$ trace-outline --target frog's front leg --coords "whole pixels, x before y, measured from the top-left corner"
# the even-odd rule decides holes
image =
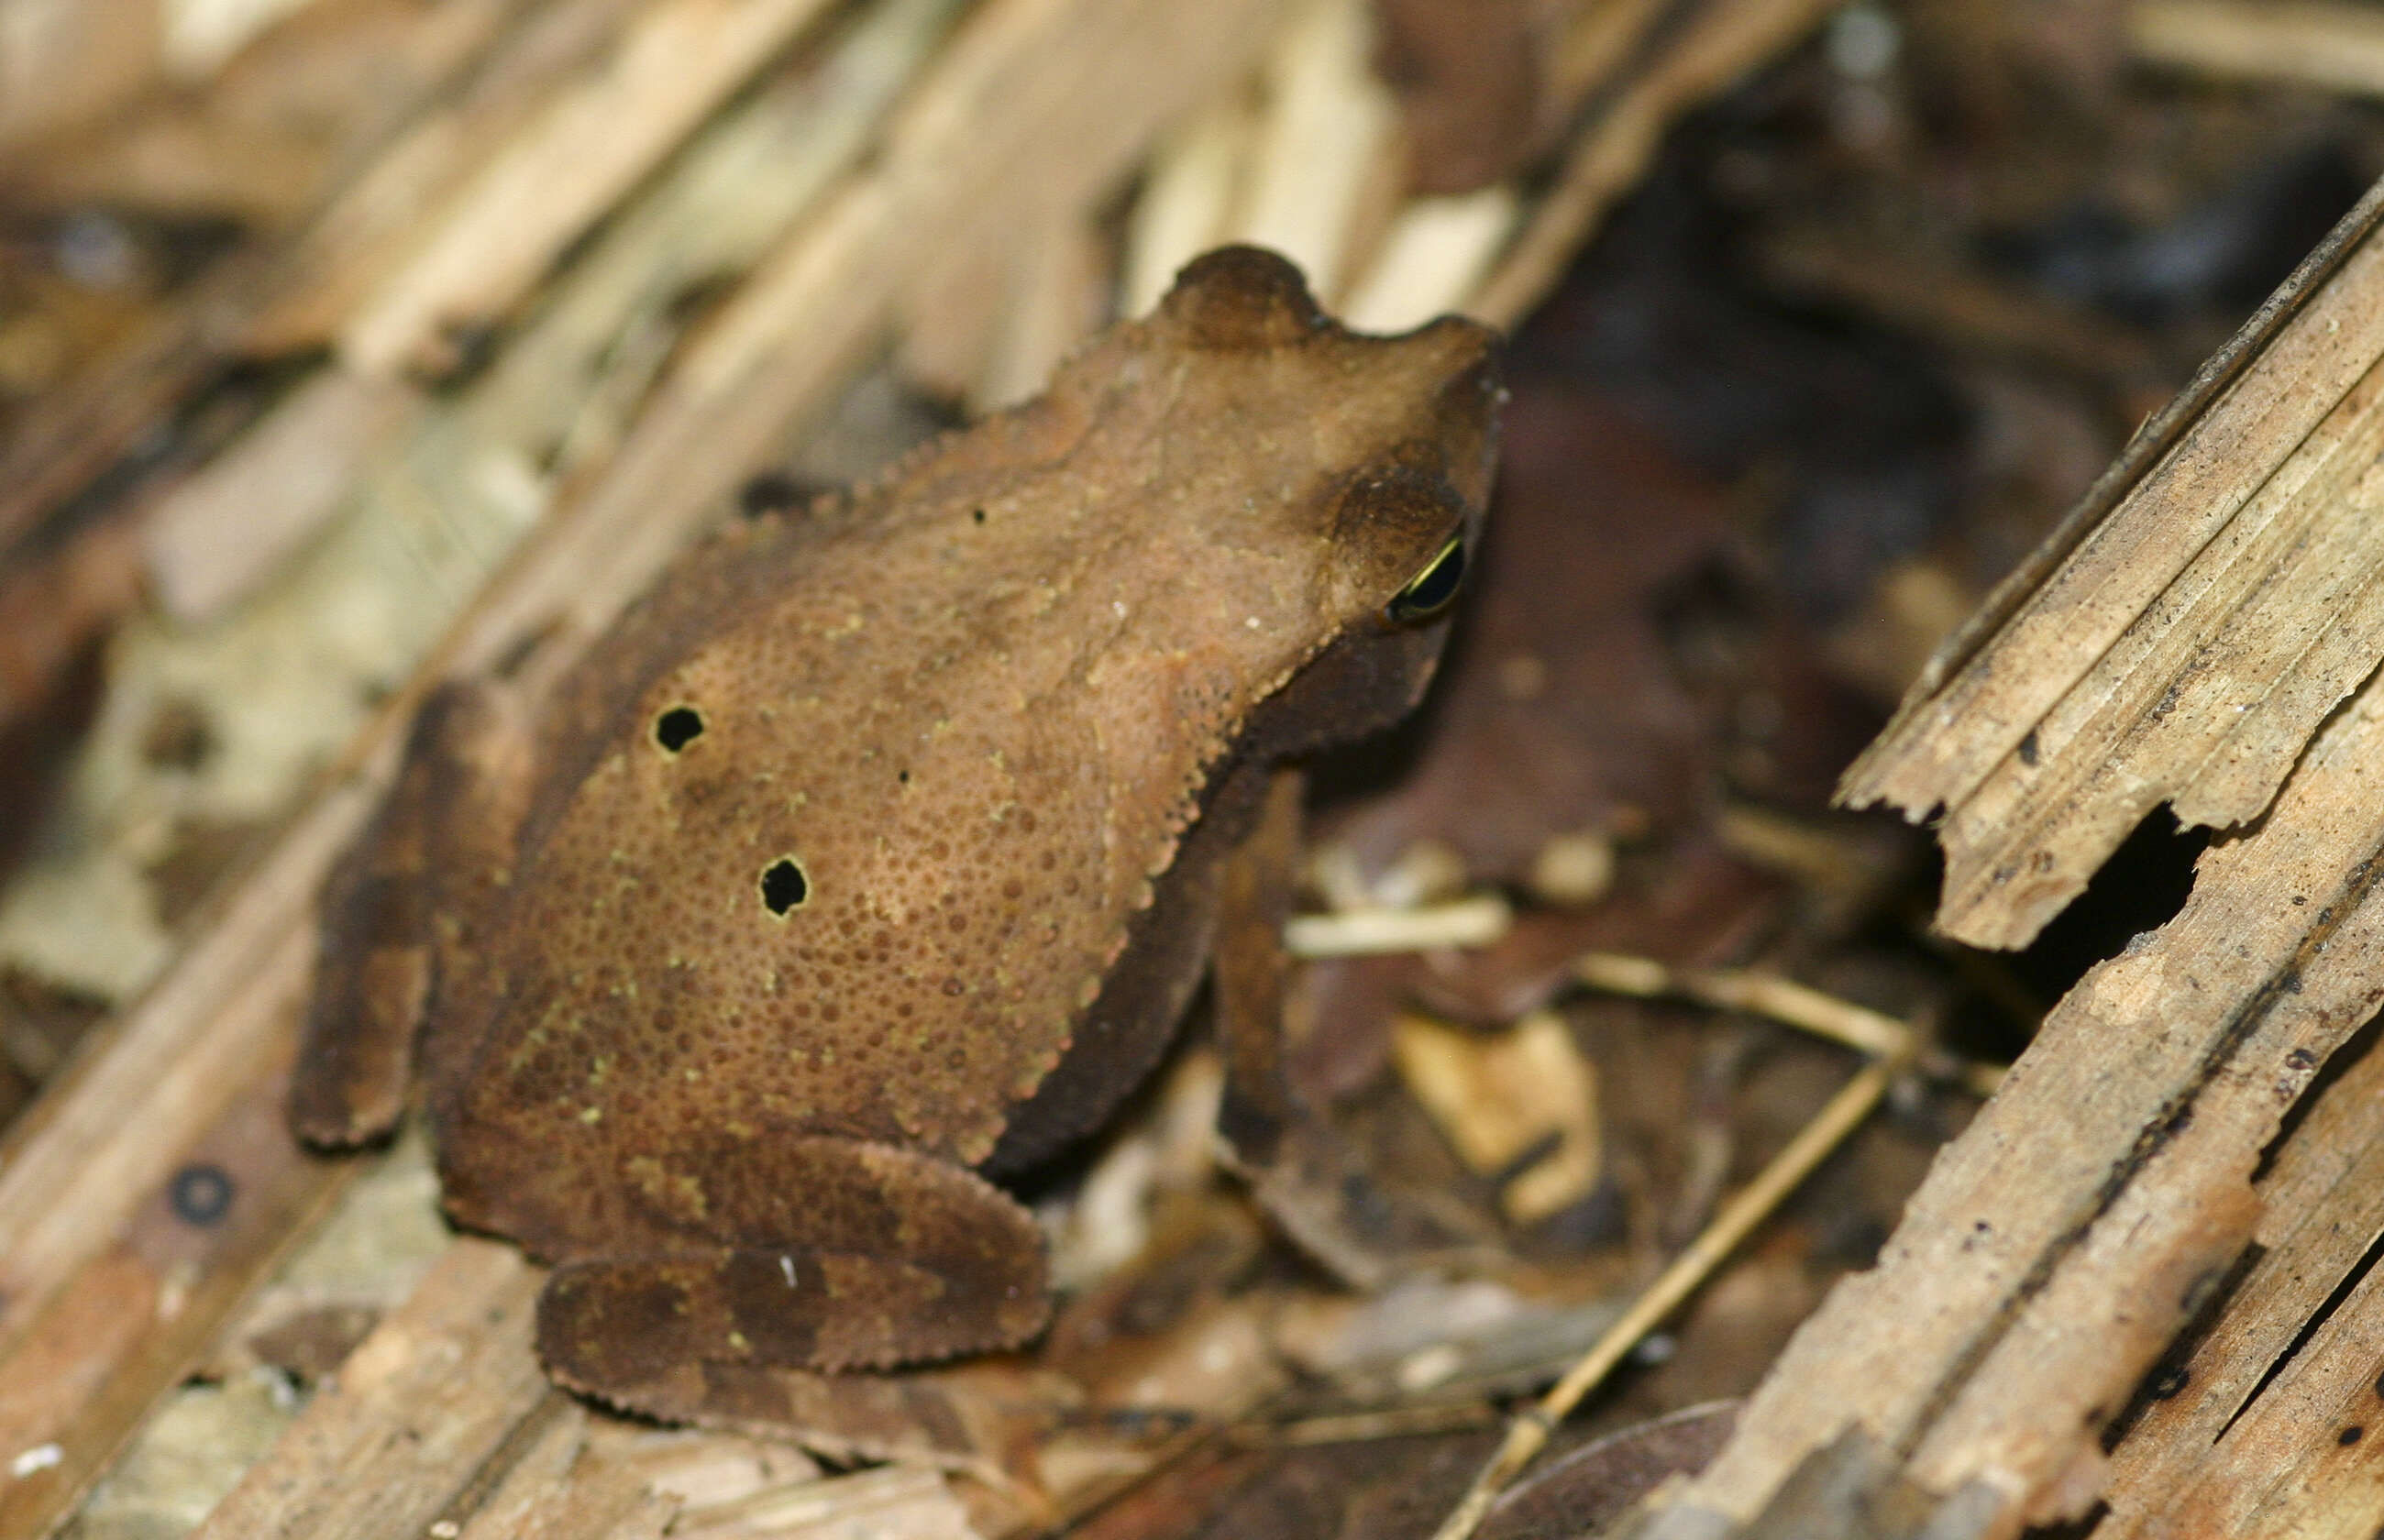
[[[1304,776],[1284,770],[1274,776],[1255,826],[1224,863],[1214,962],[1213,1007],[1227,1062],[1227,1085],[1217,1130],[1227,1159],[1290,1238],[1345,1281],[1361,1287],[1380,1287],[1399,1267],[1486,1255],[1484,1228],[1451,1204],[1384,1187],[1316,1107],[1299,1094],[1284,1063],[1283,1031],[1294,965],[1282,942],[1283,928],[1292,911],[1301,842]]]
[[[559,1383],[636,1410],[652,1397],[639,1394],[689,1365],[743,1365],[830,1371],[876,1368],[1017,1345],[1039,1332],[1049,1309],[1043,1241],[1031,1215],[1009,1196],[963,1167],[889,1146],[837,1137],[763,1136],[640,1160],[633,1180],[655,1198],[655,1226],[637,1248],[565,1258],[539,1302],[537,1337],[540,1355]]]
[[[387,1135],[404,1112],[417,1058],[433,1056],[478,1032],[474,1000],[487,993],[475,944],[492,896],[507,878],[534,763],[533,737],[515,690],[493,680],[471,679],[445,684],[428,699],[416,718],[396,781],[374,818],[334,867],[324,888],[316,982],[290,1097],[290,1124],[301,1137],[320,1147],[347,1148]],[[437,1032],[417,1049],[416,1039],[435,1021]]]

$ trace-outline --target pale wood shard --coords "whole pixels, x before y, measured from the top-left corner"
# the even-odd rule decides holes
[[[521,1426],[542,1404],[561,1417],[570,1405],[545,1382],[529,1348],[532,1305],[543,1275],[510,1247],[490,1241],[460,1240],[411,1297],[349,1356],[339,1375],[212,1514],[196,1540],[343,1540],[424,1534],[502,1456],[527,1454],[540,1429],[522,1438]]]
[[[254,38],[315,0],[172,0],[161,7],[164,13],[160,53],[164,72],[185,83],[199,81],[228,61]]]
[[[1462,304],[1475,291],[1521,216],[1522,205],[1512,188],[1496,185],[1472,193],[1417,199],[1400,212],[1385,234],[1360,282],[1348,292],[1343,306],[1345,320],[1356,329],[1384,332],[1407,330]]]
[[[6,0],[0,4],[0,146],[19,141],[94,116],[139,89],[160,67],[161,29],[156,0]]]
[[[1148,314],[1172,284],[1176,272],[1200,253],[1218,243],[1236,195],[1255,119],[1247,103],[1229,96],[1169,133],[1154,151],[1130,216],[1119,303],[1119,314],[1132,317]]]
[[[1256,130],[1255,157],[1248,186],[1230,238],[1282,252],[1302,268],[1314,291],[1330,304],[1337,298],[1347,275],[1355,212],[1368,171],[1387,148],[1397,111],[1389,91],[1374,79],[1366,61],[1372,43],[1372,12],[1359,0],[1308,0],[1286,26],[1267,69],[1267,104]]]
[[[2025,946],[2149,812],[2166,801],[2186,826],[2241,827],[2262,815],[2314,731],[2384,656],[2384,519],[2375,517],[2384,481],[2375,468],[2384,425],[2384,245],[2371,237],[2383,199],[2374,191],[2172,408],[2154,420],[2047,546],[1988,602],[1984,623],[1959,635],[1841,785],[1841,801],[1939,817],[1948,869],[1937,924],[1946,934],[1979,946]]]
[[[2241,1250],[2257,1213],[2249,1183],[2260,1153],[2319,1069],[2384,1000],[2384,683],[2372,679],[2312,744],[2265,821],[2204,854],[2192,898],[2175,919],[2092,972],[2056,1009],[1980,1117],[1940,1158],[1871,1272],[1844,1280],[1782,1353],[1718,1460],[1635,1534],[1651,1538],[1715,1534],[1752,1520],[1809,1459],[1851,1429],[1893,1453],[1900,1480],[1965,1504],[1989,1502],[2010,1521],[2048,1518],[2091,1502],[2099,1484],[2097,1432]]]
[[[758,1492],[739,1502],[685,1513],[670,1533],[692,1540],[742,1540],[764,1534],[788,1536],[791,1540],[840,1540],[847,1535],[874,1540],[975,1540],[979,1531],[940,1472],[899,1464]]]
[[[1509,1218],[1519,1225],[1533,1223],[1584,1198],[1596,1184],[1602,1162],[1596,1066],[1580,1052],[1560,1015],[1541,1010],[1489,1037],[1409,1012],[1394,1021],[1393,1056],[1405,1084],[1473,1172],[1501,1183],[1500,1204]]]
[[[633,1469],[590,1458],[588,1411],[573,1404],[544,1420],[532,1443],[461,1529],[456,1540],[657,1540],[672,1527],[681,1505],[652,1490]]]
[[[1001,324],[966,398],[972,418],[1017,404],[1039,393],[1056,367],[1105,322],[1112,285],[1106,236],[1080,209],[1071,208],[1039,223],[1018,251],[1001,306]]]
[[[562,250],[751,74],[821,14],[826,0],[669,0],[640,12],[597,73],[560,95],[520,135],[484,161],[453,210],[438,219],[418,252],[351,317],[340,338],[341,355],[362,374],[379,377],[412,367],[442,372],[453,361],[453,332],[485,326],[512,306]]]
[[[2384,94],[2384,19],[2371,6],[2341,3],[2280,3],[2277,0],[2138,0],[2123,13],[2128,45],[2138,58],[2222,78],[2272,81],[2362,94]]]
[[[422,405],[418,393],[403,382],[374,379],[337,367],[322,370],[292,392],[261,427],[170,493],[143,529],[146,572],[159,606],[178,620],[195,624],[218,614],[249,591],[337,511],[366,457],[402,428]]]

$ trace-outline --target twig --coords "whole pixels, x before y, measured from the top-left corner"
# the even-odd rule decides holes
[[[1495,1424],[1495,1410],[1488,1405],[1472,1402],[1437,1403],[1351,1413],[1313,1416],[1278,1424],[1247,1423],[1228,1434],[1236,1442],[1258,1447],[1290,1447],[1344,1444],[1470,1431]]]
[[[1900,1020],[1774,975],[1738,970],[1678,970],[1648,958],[1596,952],[1583,954],[1572,966],[1575,979],[1588,987],[1637,998],[1678,997],[1719,1008],[1758,1015],[1876,1056],[1921,1057],[1913,1028]],[[1920,1068],[1931,1077],[1950,1080],[1981,1098],[1993,1095],[2005,1074],[2000,1066],[1931,1053]]]
[[[1673,119],[1691,106],[1718,93],[1748,71],[1784,49],[1831,8],[1820,0],[1722,0],[1698,14],[1675,44],[1617,95],[1594,127],[1579,138],[1540,205],[1468,307],[1468,312],[1500,326],[1513,326],[1552,290],[1592,229],[1617,199],[1637,184]]]
[[[1723,1205],[1703,1232],[1682,1252],[1573,1368],[1512,1423],[1503,1443],[1433,1540],[1469,1540],[1498,1494],[1543,1447],[1555,1426],[1633,1349],[1639,1339],[1679,1307],[1708,1275],[1871,1112],[1903,1067],[1912,1039],[1907,1034],[1902,1049],[1868,1062],[1749,1185]]]
[[[1902,1021],[1774,975],[1738,970],[1675,969],[1648,958],[1591,951],[1573,963],[1574,977],[1588,987],[1641,998],[1676,996],[1721,1009],[1759,1015],[1879,1057],[1906,1052],[1915,1035]]]
[[[1408,909],[1372,907],[1336,913],[1297,915],[1285,925],[1285,945],[1294,957],[1310,959],[1486,946],[1502,938],[1512,920],[1508,902],[1495,895],[1482,895],[1447,903]]]

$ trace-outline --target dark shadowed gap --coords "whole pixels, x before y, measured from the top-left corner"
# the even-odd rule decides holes
[[[2151,812],[2105,863],[2084,891],[2045,927],[2033,943],[2011,960],[2015,974],[2049,1001],[2058,1000],[2096,964],[2117,955],[2137,936],[2168,923],[2181,909],[2192,890],[2194,864],[2210,841],[2210,830],[2182,830],[2166,803]]]
[[[1948,1049],[1988,1062],[2008,1062],[2026,1047],[2036,1021],[2096,964],[2118,954],[2134,937],[2166,924],[2177,914],[2191,893],[2194,863],[2210,840],[2209,830],[2182,830],[2165,804],[2148,814],[2100,869],[2084,892],[2052,921],[2030,947],[2016,954],[1980,950],[1932,938],[1931,947],[1945,955],[1966,986],[1954,1001],[1941,1033]],[[1931,841],[1938,870],[1925,879],[1931,893],[1942,881],[1942,854]]]

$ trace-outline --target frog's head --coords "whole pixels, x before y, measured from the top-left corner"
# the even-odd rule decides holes
[[[1481,528],[1495,461],[1497,411],[1504,401],[1495,332],[1470,320],[1447,316],[1402,335],[1377,338],[1347,330],[1322,312],[1294,265],[1268,251],[1235,246],[1209,254],[1186,267],[1154,318],[1195,352],[1251,371],[1241,391],[1246,401],[1266,397],[1279,378],[1298,393],[1269,416],[1297,421],[1313,441],[1308,454],[1321,479],[1271,511],[1276,548],[1303,553],[1302,600],[1311,654],[1265,714],[1274,751],[1287,753],[1388,725],[1415,705],[1434,670]]]

